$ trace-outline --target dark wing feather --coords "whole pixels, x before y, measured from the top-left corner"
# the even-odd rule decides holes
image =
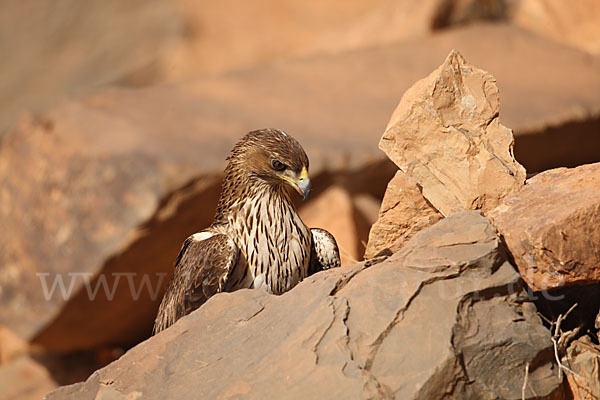
[[[188,237],[184,243],[176,261],[174,272],[168,284],[154,324],[154,333],[158,333],[173,324],[180,318],[188,314],[198,308],[212,296],[217,293],[223,291],[226,282],[237,262],[239,257],[239,250],[232,240],[225,234],[216,234],[204,240],[197,240],[192,236]]]
[[[341,263],[338,246],[335,239],[331,233],[323,229],[317,228],[311,228],[311,256],[309,264],[308,274],[309,276],[317,272],[328,269],[339,267]]]

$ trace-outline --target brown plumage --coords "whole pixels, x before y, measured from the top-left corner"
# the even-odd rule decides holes
[[[274,294],[284,293],[310,274],[340,265],[339,251],[334,238],[329,232],[318,228],[308,229],[298,215],[291,201],[286,187],[290,186],[306,198],[310,192],[310,181],[307,173],[309,165],[308,157],[298,142],[280,130],[272,129],[263,129],[248,133],[235,145],[227,159],[228,163],[215,218],[210,227],[187,238],[176,260],[174,272],[169,282],[155,321],[154,329],[155,333],[167,328],[180,318],[201,306],[209,298],[219,292],[236,290],[242,288],[260,288]]]

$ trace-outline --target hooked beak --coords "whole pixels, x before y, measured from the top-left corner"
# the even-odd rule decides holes
[[[283,175],[278,175],[283,179],[287,181],[303,198],[304,201],[308,198],[311,191],[311,183],[306,168],[304,167],[301,172],[297,179],[293,179]]]
[[[299,181],[296,186],[296,189],[303,197],[304,202],[309,196],[311,191],[311,185],[310,180],[308,177],[304,179]]]

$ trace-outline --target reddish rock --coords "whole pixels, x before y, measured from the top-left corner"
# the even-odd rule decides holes
[[[562,168],[546,171],[528,180],[524,188],[517,194],[507,197],[499,207],[490,213],[496,227],[503,237],[524,280],[535,290],[545,290],[567,285],[593,283],[600,282],[600,203],[600,162],[571,169]]]
[[[212,73],[264,63],[279,59],[329,52],[337,53],[348,50],[377,45],[426,34],[431,30],[432,23],[445,0],[404,1],[388,0],[375,3],[363,0],[346,1],[342,11],[335,0],[325,0],[318,2],[309,2],[298,0],[288,0],[283,6],[278,0],[261,0],[250,3],[241,3],[234,0],[228,0],[198,8],[196,1],[176,0],[176,5],[181,11],[188,33],[169,55],[170,76],[196,76],[200,73]]]
[[[358,247],[359,260],[365,259],[365,254],[367,246],[370,229],[377,220],[381,203],[381,197],[377,198],[371,194],[357,194],[353,199],[353,204],[355,208],[355,222],[357,227],[357,231],[360,232]],[[391,162],[388,163],[395,169],[396,169]]]
[[[600,346],[593,343],[589,336],[584,336],[571,343],[567,351],[567,355],[562,360],[563,364],[573,371],[575,374],[568,372],[565,373],[569,388],[571,392],[572,399],[577,400],[596,400],[600,391]]]
[[[314,2],[287,0],[284,5],[277,0],[256,0],[250,3],[231,0],[201,4],[188,0],[161,1],[157,0],[133,0],[124,5],[118,0],[88,0],[88,7],[79,7],[77,0],[65,0],[65,11],[50,0],[32,0],[27,3],[13,2],[4,6],[0,20],[0,54],[12,54],[0,66],[0,134],[23,110],[43,108],[71,93],[113,83],[125,86],[145,86],[156,82],[177,81],[270,63],[289,58],[327,52],[337,53],[348,50],[374,46],[427,34],[439,14],[447,8],[445,0],[402,1],[388,0],[376,3],[364,0],[346,1],[342,11],[335,0]]]
[[[24,355],[17,358],[6,364],[0,364],[0,400],[38,400],[50,391],[58,387],[58,385],[52,378],[48,370],[32,358]]]
[[[364,258],[371,258],[384,249],[388,248],[395,253],[405,241],[409,239],[417,232],[441,219],[442,215],[426,201],[417,185],[403,172],[399,170],[389,183],[379,211],[379,216],[369,233],[369,239]]]
[[[471,66],[459,53],[452,51],[443,64],[426,78],[414,84],[403,96],[392,116],[380,143],[380,147],[422,190],[423,196],[440,212],[446,216],[465,209],[479,209],[488,210],[498,204],[503,197],[519,190],[525,181],[525,170],[514,158],[512,150],[514,141],[512,131],[499,122],[499,95],[495,80],[489,73]]]
[[[306,225],[311,228],[321,228],[330,232],[336,239],[340,252],[341,261],[342,265],[354,263],[363,256],[359,252],[359,248],[361,233],[358,232],[358,228],[355,222],[355,213],[356,213],[352,199],[348,191],[338,186],[331,186],[325,191],[307,205],[302,207],[299,212],[300,216]]]
[[[556,40],[595,54],[600,54],[600,3],[595,0],[580,0],[567,3],[561,0],[520,0],[512,3],[510,12],[512,21],[516,24],[540,33]]]
[[[38,110],[52,105],[73,93],[85,91],[116,82],[139,85],[155,81],[163,75],[161,59],[168,56],[168,51],[181,36],[182,26],[177,10],[173,3],[156,0],[132,0],[125,5],[118,0],[89,0],[85,8],[76,0],[67,0],[59,7],[51,0],[32,0],[26,4],[22,2],[4,3],[0,17],[0,54],[11,54],[0,64],[0,138],[23,111],[33,109]]]
[[[82,400],[104,398],[179,399],[243,397],[249,399],[280,398],[298,399],[313,398],[389,398],[412,399],[453,398],[520,398],[526,363],[533,365],[528,375],[529,389],[525,399],[561,398],[563,387],[556,374],[549,331],[543,327],[532,302],[527,301],[517,273],[503,258],[499,239],[489,221],[476,212],[463,212],[449,217],[417,233],[401,251],[382,263],[366,268],[364,264],[355,264],[313,275],[282,296],[273,296],[259,290],[244,290],[216,295],[201,307],[166,330],[128,351],[123,357],[95,373],[85,382],[61,388],[47,395],[46,400],[69,399]]]
[[[28,349],[28,344],[24,340],[20,338],[7,328],[3,326],[0,326],[0,365],[5,364],[9,362],[15,358],[19,356],[27,353]]]

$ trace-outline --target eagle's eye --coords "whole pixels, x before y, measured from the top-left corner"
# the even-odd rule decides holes
[[[273,159],[272,161],[271,159],[271,164],[272,168],[276,171],[284,171],[282,170],[286,169],[286,165],[277,159]]]

